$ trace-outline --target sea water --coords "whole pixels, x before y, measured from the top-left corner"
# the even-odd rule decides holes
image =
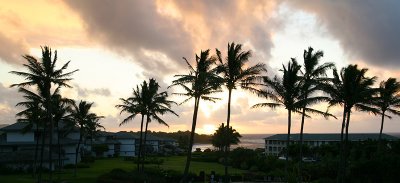
[[[265,142],[264,138],[271,136],[273,134],[242,134],[242,136],[240,139],[240,143],[237,145],[233,145],[232,144],[231,149],[233,149],[237,147],[242,147],[250,149],[263,148],[265,148]],[[215,147],[213,147],[211,143],[206,143],[208,144],[194,144],[192,150],[193,151],[197,150],[196,149],[196,148],[200,148],[202,151],[206,149],[210,149],[214,151]]]

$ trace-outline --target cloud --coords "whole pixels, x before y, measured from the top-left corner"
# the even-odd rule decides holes
[[[22,41],[16,41],[9,38],[0,32],[0,41],[2,45],[0,48],[0,59],[10,64],[15,64],[20,65],[22,62],[23,64],[23,59],[21,55],[26,54],[24,53],[29,53],[27,45]]]
[[[16,88],[10,88],[6,86],[4,86],[0,81],[0,124],[11,124],[15,122],[16,122],[15,114],[20,111],[20,109],[16,107],[15,107],[17,103],[23,101],[22,94],[18,93]]]
[[[78,95],[82,97],[86,97],[90,95],[96,95],[103,96],[107,97],[111,95],[111,93],[109,89],[107,88],[98,88],[92,89],[80,88],[79,86],[75,86],[75,87],[78,91]]]
[[[272,45],[271,32],[278,24],[273,15],[273,11],[277,4],[273,1],[181,1],[132,1],[128,0],[115,2],[107,1],[100,3],[94,0],[82,1],[64,1],[70,8],[79,14],[84,23],[89,36],[94,40],[98,41],[117,52],[130,55],[148,71],[166,74],[175,72],[185,66],[182,57],[194,58],[194,53],[208,48],[213,50],[217,47],[225,48],[229,42],[247,43],[248,47],[256,49],[268,59]]]
[[[362,0],[342,1],[319,1],[315,0],[306,2],[302,1],[287,1],[290,6],[315,14],[319,20],[320,24],[327,27],[327,29],[335,38],[339,40],[342,47],[346,54],[353,57],[357,60],[361,59],[376,66],[384,66],[388,68],[400,68],[399,65],[400,52],[397,50],[400,46],[400,36],[398,36],[400,29],[400,2],[395,0],[376,1],[370,0],[366,1]]]

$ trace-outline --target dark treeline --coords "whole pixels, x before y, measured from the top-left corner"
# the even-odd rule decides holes
[[[156,136],[161,137],[171,138],[178,141],[179,144],[180,142],[181,141],[185,139],[189,141],[190,131],[186,130],[188,131],[167,132],[163,132],[159,131],[160,132],[152,131],[147,132]],[[197,143],[203,144],[207,143],[211,143],[211,141],[212,135],[201,134],[195,133],[194,142]]]

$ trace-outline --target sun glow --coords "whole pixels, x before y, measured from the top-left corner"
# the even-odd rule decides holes
[[[214,133],[216,129],[215,125],[209,124],[205,124],[204,126],[203,124],[202,131],[204,134],[212,134]]]

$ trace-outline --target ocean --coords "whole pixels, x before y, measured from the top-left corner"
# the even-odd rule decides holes
[[[252,149],[261,148],[265,148],[265,143],[264,138],[265,138],[270,136],[274,134],[242,134],[242,136],[240,139],[240,143],[237,145],[233,145],[232,144],[231,149],[233,149],[237,147],[242,147]],[[193,147],[192,151],[194,151],[197,149],[195,148],[200,148],[202,151],[208,148],[213,150],[216,147],[213,147],[211,143],[206,143],[208,144],[194,144]]]
[[[252,149],[261,148],[265,148],[265,143],[264,138],[274,135],[275,134],[242,134],[242,136],[240,139],[240,143],[237,145],[233,145],[232,144],[231,149],[233,149],[237,147],[242,147]],[[209,144],[194,144],[193,147],[192,151],[194,151],[197,149],[195,148],[200,148],[202,151],[208,148],[213,150],[216,147],[213,147],[211,143],[207,143]],[[391,135],[400,138],[400,133],[388,133],[386,134]]]

